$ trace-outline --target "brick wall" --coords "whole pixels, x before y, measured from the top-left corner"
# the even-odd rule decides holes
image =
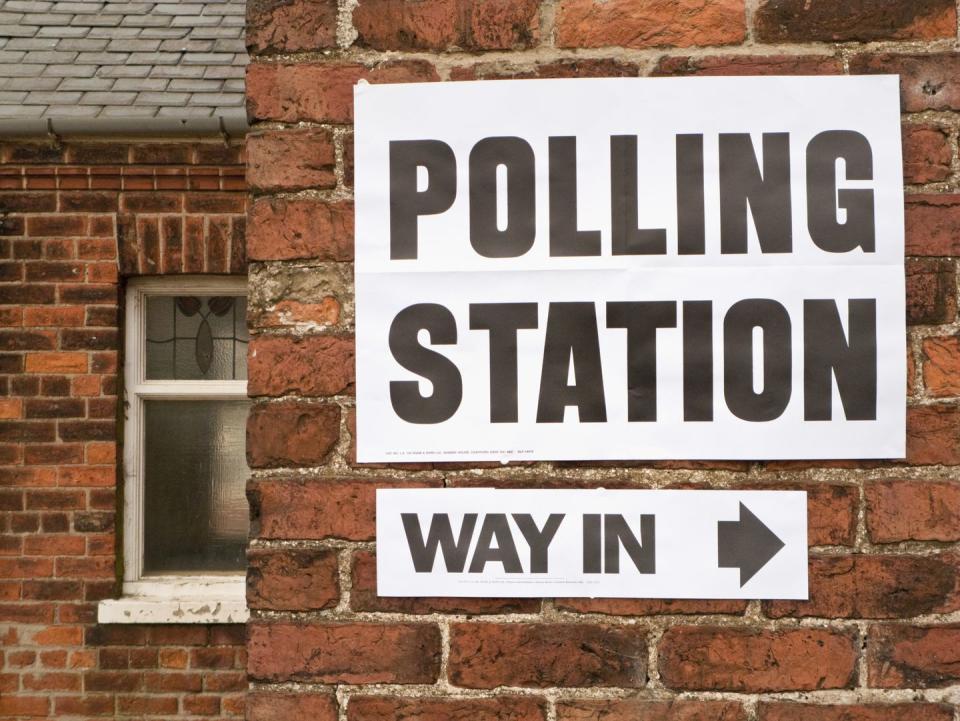
[[[249,672],[254,685],[248,712],[251,721],[292,719],[640,719],[647,721],[953,721],[960,717],[960,326],[957,321],[957,256],[960,251],[960,167],[957,156],[960,68],[955,0],[715,0],[420,0],[362,0],[338,5],[334,0],[249,1],[247,107],[258,127],[249,142],[249,178],[255,192],[248,231],[253,294],[250,393],[258,397],[249,425],[248,451],[257,471],[249,492],[255,518],[249,577]],[[432,464],[358,467],[353,452],[352,173],[352,85],[361,77],[375,83],[496,78],[738,74],[901,73],[906,200],[909,361],[907,462],[578,464],[544,463],[507,467]],[[805,488],[810,494],[810,601],[800,602],[602,600],[392,599],[375,596],[373,503],[376,487],[679,487]]]
[[[145,718],[180,716],[241,716],[246,685],[242,626],[97,626],[96,602],[118,595],[118,377],[120,338],[119,302],[124,277],[164,273],[241,273],[245,272],[244,213],[247,199],[241,146],[217,143],[126,143],[104,142],[0,142],[0,718],[131,716]]]

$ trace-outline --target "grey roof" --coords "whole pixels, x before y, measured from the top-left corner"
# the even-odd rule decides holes
[[[247,55],[244,43],[245,0],[167,0],[163,2],[142,2],[138,0],[0,0],[0,119],[81,121],[95,119],[187,119],[196,126],[198,120],[225,118],[234,126],[244,118],[244,76]]]

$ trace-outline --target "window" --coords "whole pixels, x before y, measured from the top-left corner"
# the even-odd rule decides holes
[[[124,461],[123,598],[100,603],[100,622],[241,622],[246,620],[244,575],[249,518],[245,487],[249,472],[245,458],[245,429],[249,403],[246,394],[247,363],[246,280],[241,278],[193,278],[144,278],[130,282],[126,296]]]

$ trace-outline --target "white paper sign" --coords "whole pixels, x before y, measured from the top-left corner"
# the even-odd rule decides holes
[[[473,460],[896,458],[905,454],[905,333],[903,211],[898,85],[896,76],[853,77],[626,79],[501,81],[356,86],[356,307],[358,458],[361,462]]]
[[[377,489],[377,589],[379,596],[690,598],[711,599],[807,599],[807,534],[806,492],[795,491],[630,490]]]

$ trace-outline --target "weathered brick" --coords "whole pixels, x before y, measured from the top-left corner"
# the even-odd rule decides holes
[[[637,627],[584,624],[466,623],[453,625],[450,630],[450,652],[448,675],[454,685],[471,688],[494,688],[498,686],[548,687],[611,686],[633,688],[644,687],[647,679],[646,659],[647,647],[646,633]]]
[[[354,392],[355,346],[353,338],[325,335],[306,336],[264,336],[256,338],[250,343],[248,367],[248,393],[253,396],[280,396],[290,394],[306,396],[330,396]]]
[[[290,721],[294,719],[309,719],[313,721],[337,721],[338,717],[336,700],[331,694],[254,692],[249,695],[247,707],[247,721]]]
[[[354,554],[350,600],[351,608],[356,611],[373,611],[414,614],[441,613],[475,614],[504,613],[535,613],[539,611],[541,604],[539,599],[508,598],[501,599],[487,598],[468,598],[446,597],[440,598],[418,597],[394,597],[380,596],[377,592],[376,557],[374,553],[366,551],[358,551]]]
[[[912,407],[907,408],[907,462],[916,465],[938,464],[951,465],[960,465],[960,408],[950,405],[937,404]]]
[[[468,50],[503,50],[529,47],[537,42],[539,34],[539,0],[428,0],[412,3],[401,0],[361,0],[353,12],[353,23],[358,33],[357,44],[380,50],[444,50],[454,46]]]
[[[953,721],[953,709],[945,704],[923,703],[899,703],[860,705],[814,704],[761,702],[758,708],[758,721]]]
[[[347,721],[400,721],[404,720],[433,721],[449,720],[456,721],[545,721],[547,717],[544,699],[525,696],[504,696],[492,698],[408,698],[389,696],[353,696],[350,700],[347,711]]]
[[[960,676],[960,627],[952,626],[916,627],[901,625],[877,626],[870,628],[867,643],[867,659],[869,686],[881,688],[934,688],[956,684]]]
[[[555,602],[558,609],[580,613],[592,613],[622,616],[725,614],[742,615],[747,607],[747,601],[731,600],[680,600],[658,599],[636,599],[566,598],[558,598]]]
[[[303,199],[280,199],[270,198],[259,200],[253,204],[250,215],[247,240],[247,255],[252,260],[276,260],[313,259],[335,261],[345,261],[353,259],[354,224],[353,203],[348,201],[327,202]]]
[[[865,484],[866,514],[867,529],[873,543],[891,543],[905,541],[940,541],[947,542],[960,541],[960,481],[911,479],[907,480],[880,480]]]
[[[747,717],[744,708],[736,701],[688,700],[676,700],[660,701],[634,698],[605,700],[575,699],[557,702],[557,721],[592,721],[599,719],[606,721],[746,721]]]
[[[956,33],[956,7],[953,0],[876,0],[860,3],[838,3],[831,0],[762,0],[753,17],[756,36],[761,42],[821,42],[895,40],[918,40],[954,37]]]
[[[905,248],[907,255],[926,256],[951,256],[960,255],[960,195],[940,194],[907,195],[905,211]]]
[[[960,566],[956,557],[947,556],[865,555],[812,557],[809,566],[809,587],[810,597],[808,601],[764,601],[764,613],[773,618],[785,617],[864,618],[902,618],[935,613],[946,613],[960,608]]]
[[[353,86],[362,78],[371,83],[393,83],[434,81],[440,79],[433,66],[422,60],[386,61],[372,68],[353,63],[303,64],[295,65],[285,64],[255,63],[248,66],[246,88],[248,113],[253,119],[286,122],[308,121],[338,123],[350,123],[353,118]]]
[[[651,73],[654,76],[696,76],[815,75],[840,74],[844,71],[840,59],[832,55],[748,55],[704,56],[666,56],[660,59]]]
[[[960,69],[960,53],[926,53],[913,55],[905,54],[856,55],[850,59],[850,72],[861,74],[896,74],[900,76],[901,105],[904,112],[921,112],[925,110],[960,110],[960,85],[957,81],[957,74]]]
[[[595,3],[591,0],[561,0],[557,8],[556,31],[556,43],[559,47],[586,48],[613,46],[636,48],[673,46],[678,47],[721,45],[741,42],[746,36],[744,1],[740,0],[718,0],[712,3],[704,3],[693,0],[614,0],[604,3]]]
[[[248,50],[253,54],[292,53],[336,47],[337,9],[337,0],[290,0],[279,2],[275,0],[250,0],[246,6],[246,36]]]
[[[247,179],[252,188],[263,190],[295,190],[305,188],[333,188],[336,184],[335,166],[336,162],[333,134],[329,129],[302,129],[254,133],[247,136],[247,152],[248,156]]]
[[[374,509],[376,488],[421,488],[442,486],[442,481],[394,481],[379,478],[365,479],[329,479],[313,480],[283,478],[251,481],[247,488],[253,519],[251,533],[260,538],[282,540],[319,540],[329,538],[339,538],[358,541],[373,539],[375,532]]]
[[[772,630],[725,627],[680,627],[669,628],[661,639],[659,650],[659,664],[661,679],[665,686],[676,690],[729,691],[753,693],[762,692],[815,690],[851,687],[856,678],[858,643],[853,633],[815,628]]]
[[[441,657],[441,640],[439,628],[428,624],[394,624],[322,623],[302,624],[280,623],[253,623],[248,630],[248,672],[252,678],[267,681],[304,681],[326,683],[434,683],[438,677]]]
[[[948,132],[941,126],[917,124],[905,124],[903,128],[903,148],[904,178],[907,183],[926,183],[943,181],[949,178],[951,174],[952,153]]]
[[[922,364],[923,382],[928,394],[932,396],[943,397],[960,395],[960,338],[953,336],[946,337],[933,337],[924,339],[921,346],[923,359]]]
[[[329,549],[306,550],[300,549],[288,549],[273,551],[259,549],[248,551],[247,588],[247,603],[253,608],[277,610],[317,610],[335,606],[339,598],[338,560],[336,551]]]
[[[256,468],[266,468],[282,466],[309,466],[322,464],[339,439],[340,429],[340,408],[333,405],[310,404],[299,402],[284,402],[253,405],[248,418],[247,431],[247,456],[250,466]]]
[[[951,322],[956,318],[957,302],[955,288],[956,268],[954,261],[940,258],[907,258],[905,265],[906,274],[907,322],[911,325],[931,325]]]

